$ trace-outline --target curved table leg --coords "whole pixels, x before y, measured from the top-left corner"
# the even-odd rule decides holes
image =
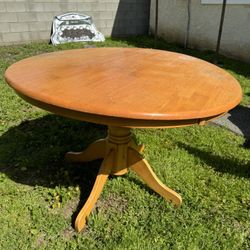
[[[108,137],[104,139],[101,139],[93,143],[85,150],[81,152],[70,152],[66,154],[66,158],[73,161],[80,161],[78,162],[90,161],[102,158],[104,159],[100,168],[92,190],[85,204],[77,216],[75,223],[75,228],[78,232],[82,230],[86,224],[86,220],[100,195],[107,180],[109,175],[122,175],[127,173],[129,168],[136,172],[153,190],[168,200],[172,201],[177,206],[181,205],[182,200],[179,194],[164,185],[157,177],[146,160],[144,160],[140,153],[144,150],[144,145],[137,145],[131,137],[130,128],[109,127],[108,133]]]
[[[130,148],[128,151],[128,155],[129,167],[139,175],[146,183],[146,184],[156,192],[162,196],[167,200],[171,201],[176,206],[180,206],[182,202],[182,199],[180,195],[166,186],[160,181],[151,168],[148,162],[135,150]]]
[[[78,152],[69,152],[65,154],[66,159],[75,162],[84,162],[91,161],[99,159],[104,158],[105,154],[106,146],[106,139],[102,139],[98,140],[89,145],[84,151]]]
[[[84,227],[86,223],[86,220],[94,206],[101,193],[110,173],[112,169],[113,165],[114,152],[110,151],[103,161],[99,171],[92,190],[86,202],[81,210],[78,215],[75,222],[75,228],[77,232],[80,232]]]

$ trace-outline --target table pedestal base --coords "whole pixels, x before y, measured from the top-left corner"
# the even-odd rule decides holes
[[[107,180],[109,175],[122,175],[127,173],[129,169],[133,170],[135,172],[147,183],[149,187],[162,196],[167,200],[171,201],[176,206],[180,206],[182,201],[181,196],[174,191],[164,185],[157,177],[146,160],[140,154],[144,147],[136,145],[131,136],[130,128],[110,127],[109,126],[107,138],[98,140],[95,142],[89,145],[87,149],[81,152],[68,152],[66,155],[66,159],[77,162],[85,162],[103,158],[103,161],[100,168],[92,190],[85,204],[77,216],[75,223],[75,228],[78,232],[82,230],[86,224],[86,220],[100,195]]]

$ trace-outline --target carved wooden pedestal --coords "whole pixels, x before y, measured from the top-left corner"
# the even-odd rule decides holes
[[[90,195],[77,217],[75,223],[75,228],[78,232],[82,230],[86,223],[86,219],[89,215],[101,193],[109,175],[123,175],[127,173],[129,169],[134,171],[147,183],[149,187],[162,196],[167,200],[171,201],[176,206],[180,206],[182,201],[181,196],[174,191],[164,185],[157,177],[146,160],[140,154],[144,147],[136,145],[131,136],[130,128],[110,127],[109,126],[107,138],[98,140],[89,145],[87,149],[81,152],[68,152],[66,155],[66,159],[78,162],[85,162],[103,158],[103,161],[99,170],[97,177]]]

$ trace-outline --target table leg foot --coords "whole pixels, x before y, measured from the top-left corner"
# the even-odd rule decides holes
[[[106,146],[106,139],[100,139],[89,145],[84,151],[78,152],[70,152],[66,153],[65,158],[70,161],[77,162],[84,162],[91,161],[104,158],[105,154]]]
[[[92,190],[86,202],[83,207],[80,211],[76,219],[75,224],[75,228],[77,232],[80,232],[84,227],[86,223],[86,220],[94,206],[101,193],[110,173],[112,169],[113,165],[114,152],[110,151],[106,156],[102,163],[101,167],[100,168],[96,179]]]
[[[156,192],[162,196],[167,200],[171,201],[176,207],[180,206],[182,202],[182,199],[180,195],[163,184],[158,178],[155,174],[147,161],[135,150],[130,148],[128,151],[128,153],[129,167],[141,177],[146,183],[146,184]]]

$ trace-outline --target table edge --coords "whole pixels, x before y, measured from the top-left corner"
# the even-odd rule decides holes
[[[86,113],[57,106],[39,101],[23,94],[15,90],[16,93],[23,99],[29,103],[38,107],[42,109],[59,115],[65,117],[77,120],[111,126],[125,127],[132,128],[168,128],[181,127],[193,125],[197,124],[198,125],[205,125],[206,122],[212,120],[221,116],[225,114],[226,112],[221,113],[216,115],[203,118],[188,119],[178,120],[151,120],[143,119],[125,118],[102,115]]]
[[[145,120],[146,123],[151,122],[149,121],[155,120],[155,123],[165,123],[166,121],[189,120],[193,120],[198,119],[207,120],[207,117],[215,117],[219,116],[223,113],[225,113],[238,105],[242,99],[242,90],[240,84],[229,72],[224,71],[232,77],[238,86],[239,91],[238,96],[234,99],[227,103],[227,105],[222,107],[218,106],[212,109],[204,111],[200,111],[184,112],[178,112],[177,114],[171,113],[167,114],[159,113],[161,114],[138,113],[134,112],[128,116],[116,114],[114,111],[111,115],[100,112],[94,112],[97,110],[91,110],[90,112],[87,110],[74,109],[68,105],[60,106],[58,102],[54,100],[46,102],[46,96],[41,96],[37,98],[35,93],[29,92],[17,85],[9,78],[8,72],[12,66],[21,62],[21,61],[28,60],[31,58],[40,56],[45,54],[40,54],[34,56],[23,59],[9,66],[6,70],[4,75],[5,79],[9,86],[15,90],[18,94],[26,97],[32,99],[38,103],[46,103],[50,106],[60,107],[66,110],[67,109],[71,110],[75,112],[87,114],[91,114],[91,116],[106,117],[112,117],[116,119],[125,120],[129,120],[140,121]],[[186,55],[181,53],[161,50],[158,51],[184,55]],[[206,62],[207,64],[211,64],[211,63],[201,59],[188,55],[189,56],[194,58],[198,60]],[[62,53],[65,51],[53,51],[55,52],[44,53],[47,54],[62,52]],[[145,48],[138,48],[143,49],[148,50]],[[76,49],[81,51],[82,49]],[[139,49],[137,48],[131,48],[134,49]]]

